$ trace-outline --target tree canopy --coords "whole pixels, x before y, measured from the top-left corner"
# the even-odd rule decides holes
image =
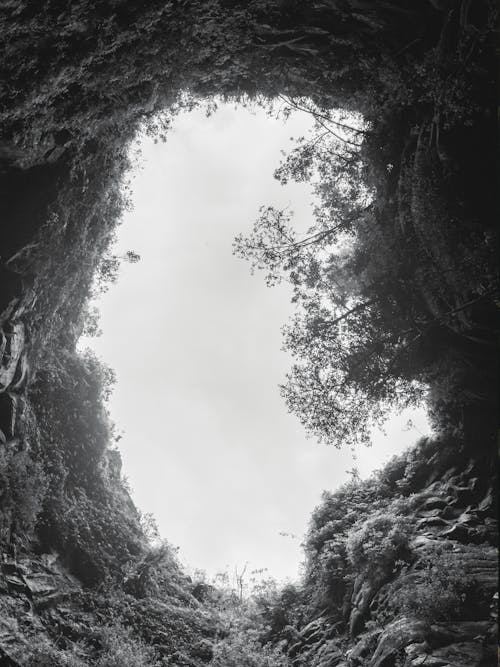
[[[482,384],[479,376],[465,378],[467,370],[492,344],[491,332],[477,330],[476,316],[491,309],[495,280],[491,267],[488,279],[483,270],[493,266],[493,246],[483,244],[485,221],[476,213],[472,216],[452,204],[459,177],[433,143],[432,126],[425,123],[404,142],[388,133],[380,147],[379,121],[369,121],[316,106],[308,99],[282,97],[286,110],[305,109],[315,117],[315,127],[310,137],[301,137],[274,174],[283,184],[290,180],[310,182],[316,199],[314,224],[302,237],[295,232],[291,212],[263,206],[250,234],[236,237],[233,252],[249,262],[252,270],[262,270],[269,287],[285,280],[291,285],[296,308],[291,320],[283,329],[284,346],[296,360],[281,391],[291,412],[297,414],[307,430],[319,440],[337,446],[370,441],[370,426],[382,423],[389,411],[418,403],[444,377],[455,378],[454,394],[466,391],[461,402],[474,396],[465,384]],[[468,100],[461,99],[462,107],[468,107]],[[453,124],[461,123],[459,113]]]

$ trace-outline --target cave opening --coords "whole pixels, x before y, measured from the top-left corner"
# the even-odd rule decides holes
[[[454,71],[456,62],[440,61],[442,51],[432,51],[438,42],[446,55],[462,38],[462,21],[478,17],[455,15],[443,26],[443,11],[435,3],[387,2],[377,7],[359,2],[319,2],[307,7],[295,2],[197,2],[181,6],[177,3],[120,3],[91,9],[83,3],[69,12],[52,3],[44,15],[20,8],[21,31],[46,35],[43,48],[51,67],[44,70],[28,59],[23,70],[13,66],[24,42],[13,40],[5,64],[12,83],[3,112],[2,160],[21,173],[24,185],[41,170],[48,174],[57,194],[44,187],[47,197],[36,209],[45,233],[25,278],[38,294],[38,304],[30,315],[34,367],[43,360],[52,346],[73,350],[83,327],[81,316],[73,326],[67,326],[83,308],[95,274],[112,244],[116,223],[127,206],[122,182],[130,166],[128,147],[140,128],[153,135],[168,134],[179,116],[197,100],[221,96],[224,100],[262,97],[313,101],[321,113],[336,109],[362,114],[371,131],[363,139],[383,204],[370,214],[383,232],[368,240],[374,249],[388,243],[398,268],[406,267],[405,275],[383,275],[384,258],[367,265],[367,254],[357,257],[369,283],[389,295],[377,303],[386,323],[390,321],[396,305],[404,303],[404,316],[391,333],[386,348],[397,344],[413,346],[411,355],[405,355],[403,373],[436,377],[436,359],[452,338],[462,345],[461,334],[440,321],[431,327],[433,336],[421,341],[419,331],[450,312],[455,292],[466,292],[456,261],[446,249],[449,229],[438,239],[444,259],[432,257],[417,279],[435,281],[429,293],[409,298],[417,269],[411,262],[426,256],[432,225],[424,226],[428,211],[406,209],[397,210],[399,193],[413,192],[415,202],[458,160],[457,145],[471,147],[473,141],[458,142],[473,130],[450,128],[445,108],[437,145],[436,121],[431,112],[442,95],[433,77],[436,65],[432,58],[422,64],[422,55],[430,49],[441,67]],[[317,432],[328,422],[325,411],[316,417],[296,393],[291,399]],[[408,260],[397,247],[409,228],[418,230],[417,250]],[[382,367],[368,368],[364,379],[358,374],[360,364],[354,363],[355,379],[360,382],[379,373],[390,374],[393,364],[401,360],[387,357]],[[341,435],[347,442],[349,422],[364,428],[353,400]],[[417,164],[415,157],[428,144],[436,154]],[[474,173],[484,192],[489,177],[482,180],[476,174],[488,172],[486,159]],[[64,30],[65,40],[48,28],[51,22]],[[399,344],[396,329],[400,324],[408,339]],[[460,274],[459,286],[439,277]],[[461,46],[465,58],[471,47],[468,35]],[[423,358],[424,374],[414,363]],[[420,189],[412,191],[415,172]],[[471,378],[472,392],[476,392],[477,378]],[[378,355],[376,339],[369,344]],[[453,135],[452,148],[445,140]],[[295,376],[298,387],[304,376]],[[465,108],[460,113],[477,113]],[[393,393],[401,392],[396,382]]]
[[[9,664],[274,664],[392,660],[399,652],[417,660],[487,662],[495,656],[493,614],[497,568],[495,506],[497,380],[495,178],[497,7],[493,0],[249,0],[125,0],[17,1],[6,2],[1,12],[0,197],[3,242],[0,251],[0,586],[6,626],[0,653]],[[249,104],[228,117],[228,105],[261,99],[265,105],[314,106],[315,137],[301,137],[279,164],[273,163],[282,129],[256,114],[257,132],[242,126]],[[371,427],[399,409],[418,405],[426,398],[432,435],[415,421],[386,427],[393,446],[417,440],[368,479],[364,474],[380,443],[350,459],[351,448],[376,438]],[[81,351],[82,334],[100,326],[89,298],[102,291],[102,350]],[[296,185],[314,192],[312,222],[292,195],[267,199],[271,182],[283,195]],[[297,581],[298,540],[308,512],[321,488],[327,488],[309,518],[302,575]],[[442,635],[443,623],[464,626],[464,642]],[[262,564],[278,580],[289,573],[296,581],[283,586],[252,570]],[[142,131],[143,172],[129,149]],[[186,571],[175,548],[161,537],[181,546],[182,559],[209,572]],[[118,385],[113,396],[114,372],[99,357],[117,367]],[[330,448],[305,443],[305,432]],[[204,103],[212,108],[210,117],[197,116]],[[213,572],[228,565],[235,569],[213,578]],[[289,317],[280,340],[278,321]],[[141,482],[129,469],[147,471]],[[158,514],[161,534],[148,511]],[[204,558],[214,546],[212,566]]]
[[[375,6],[363,0],[327,1],[304,5],[293,0],[243,3],[230,0],[188,3],[166,2],[116,2],[96,7],[84,1],[69,9],[51,1],[42,14],[22,3],[8,17],[15,36],[6,46],[4,64],[5,88],[0,151],[8,224],[16,228],[3,270],[6,285],[17,281],[36,301],[28,316],[31,365],[48,376],[58,364],[54,350],[73,352],[84,326],[86,299],[114,239],[116,224],[128,204],[123,182],[130,167],[129,146],[140,129],[154,135],[168,134],[181,114],[201,99],[245,100],[258,98],[312,101],[321,114],[337,109],[361,114],[370,130],[363,137],[364,164],[350,163],[349,168],[367,171],[377,195],[376,205],[353,211],[368,231],[353,266],[364,276],[358,285],[359,298],[371,290],[377,293],[375,309],[370,298],[351,306],[369,358],[354,359],[347,371],[353,383],[375,386],[381,399],[405,395],[400,381],[416,377],[413,398],[425,383],[434,383],[438,418],[451,410],[453,422],[462,424],[468,398],[482,407],[491,395],[491,273],[469,272],[470,266],[491,266],[492,224],[490,215],[494,154],[481,149],[494,120],[489,54],[487,2],[450,9],[442,2],[388,1]],[[368,434],[366,416],[352,397],[341,429],[334,432],[328,426],[339,407],[332,399],[331,410],[314,411],[316,402],[327,408],[336,388],[325,382],[325,371],[311,373],[296,371],[286,399],[314,435],[348,443],[352,429]],[[297,346],[307,333],[326,347],[327,338],[300,326],[288,334]],[[453,375],[452,387],[461,400],[450,406],[443,396],[451,390],[440,380]],[[329,325],[317,302],[311,323],[326,331]],[[450,216],[440,215],[453,197],[458,201]],[[12,195],[25,189],[33,194],[32,201]],[[44,38],[34,46],[25,46],[34,34]],[[346,203],[341,198],[327,204],[338,208]],[[467,68],[472,53],[480,66]],[[29,241],[35,228],[41,230],[32,245]],[[366,316],[377,310],[379,322]],[[104,265],[113,273],[113,261]]]
[[[220,101],[207,118],[204,106],[180,113],[163,143],[143,134],[130,189],[133,208],[124,214],[111,255],[123,258],[132,247],[141,257],[139,264],[122,264],[119,281],[94,302],[101,312],[103,336],[80,339],[79,347],[89,346],[117,372],[118,381],[111,399],[111,416],[122,434],[118,446],[123,455],[125,472],[140,510],[154,513],[162,533],[179,546],[188,566],[208,569],[211,573],[248,560],[256,567],[267,567],[276,578],[295,577],[303,554],[297,539],[286,539],[283,535],[300,535],[306,527],[308,512],[319,502],[322,489],[335,487],[348,479],[354,467],[363,478],[430,430],[423,407],[388,416],[385,432],[371,429],[372,448],[359,450],[324,448],[308,441],[297,419],[289,414],[277,390],[292,362],[290,354],[281,352],[280,328],[294,313],[291,287],[286,283],[268,290],[261,275],[251,276],[245,263],[231,253],[234,237],[249,230],[262,204],[294,210],[293,226],[304,237],[313,223],[314,194],[308,182],[280,184],[272,175],[293,145],[291,135],[314,143],[318,138],[313,116],[305,111],[277,116],[257,105],[251,108]],[[361,122],[352,115],[343,122]],[[242,519],[247,529],[239,530]]]

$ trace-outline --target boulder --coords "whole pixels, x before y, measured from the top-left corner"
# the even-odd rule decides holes
[[[369,667],[382,667],[391,656],[396,656],[411,645],[420,644],[426,642],[428,627],[426,623],[410,618],[404,617],[396,620],[390,624],[382,631],[375,651],[369,663]]]
[[[484,649],[481,643],[477,642],[460,642],[437,650],[432,653],[432,658],[443,661],[442,664],[447,665],[453,665],[453,667],[479,667],[482,663],[485,653]]]
[[[440,511],[446,507],[447,505],[446,499],[438,496],[432,496],[426,499],[422,504],[419,509],[419,515],[423,511]]]
[[[0,392],[6,391],[10,386],[13,383],[21,356],[23,355],[25,343],[25,331],[24,324],[20,322],[13,323],[9,322],[4,324],[0,336]]]
[[[4,445],[13,439],[15,434],[15,428],[18,405],[18,398],[16,395],[9,392],[0,392],[0,430],[3,436],[0,440],[2,440]]]

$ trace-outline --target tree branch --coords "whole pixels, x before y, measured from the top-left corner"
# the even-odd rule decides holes
[[[300,105],[291,98],[289,98],[279,93],[278,97],[287,104],[300,111],[308,113],[313,116],[317,120],[322,119],[339,127],[356,133],[365,135],[368,134],[365,130],[362,130],[341,122],[340,121],[336,121],[325,115]],[[324,128],[328,131],[334,133],[328,128]],[[354,145],[358,146],[360,145],[348,141]]]

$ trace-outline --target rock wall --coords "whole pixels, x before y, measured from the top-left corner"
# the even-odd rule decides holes
[[[437,479],[427,484],[411,498],[416,507],[410,520],[416,526],[409,547],[409,557],[397,565],[386,578],[360,573],[356,577],[347,602],[349,621],[346,628],[332,623],[332,616],[323,615],[304,626],[287,651],[293,667],[418,667],[422,665],[437,667],[483,667],[496,664],[498,555],[495,491],[489,480],[481,479],[477,464],[471,460],[461,469],[450,467]],[[429,608],[419,608],[418,596],[424,579],[427,584],[422,602],[429,600]],[[444,607],[453,603],[454,597],[462,607],[455,610]],[[455,579],[458,573],[464,587]],[[451,572],[454,579],[446,580]]]

